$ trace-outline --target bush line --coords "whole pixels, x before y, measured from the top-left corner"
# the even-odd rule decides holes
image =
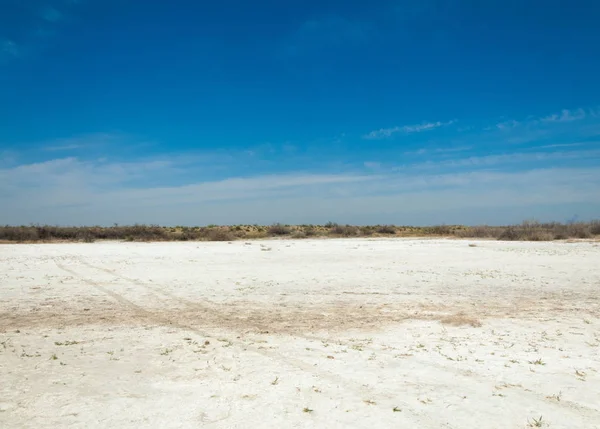
[[[515,241],[547,241],[565,239],[590,239],[600,235],[600,219],[591,222],[563,223],[542,223],[535,221],[527,221],[517,225],[503,226],[476,226],[442,225],[419,227],[388,225],[363,226],[343,225],[331,222],[324,225],[286,225],[278,223],[269,226],[251,225],[188,227],[184,226],[168,227],[153,225],[112,226],[108,227],[94,226],[72,227],[40,225],[20,226],[0,226],[0,241],[17,242],[42,242],[71,241],[92,242],[100,240],[143,241],[227,241],[276,237],[304,238],[317,237],[447,237],[493,239]]]

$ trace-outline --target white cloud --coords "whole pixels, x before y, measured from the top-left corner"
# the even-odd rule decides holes
[[[600,158],[600,150],[574,151],[544,152],[522,152],[480,156],[473,156],[461,158],[412,164],[396,167],[395,171],[410,169],[416,169],[423,168],[432,169],[464,167],[485,167],[523,163],[583,159],[593,159]]]
[[[425,123],[404,126],[400,127],[398,126],[390,128],[384,128],[377,130],[372,131],[362,137],[365,139],[381,139],[388,138],[397,133],[402,133],[406,134],[417,133],[430,130],[441,127],[451,125],[456,121],[452,120],[451,121],[443,122],[439,121],[435,122]]]
[[[338,174],[298,173],[236,177],[209,181],[187,180],[178,185],[163,186],[171,179],[173,170],[178,167],[171,161],[143,161],[124,163],[85,161],[71,157],[0,169],[0,197],[11,203],[0,214],[0,223],[31,223],[90,224],[133,223],[137,222],[171,224],[304,222],[324,222],[330,219],[346,222],[418,223],[427,217],[440,223],[449,221],[444,217],[447,210],[464,210],[464,222],[469,222],[469,216],[493,208],[518,206],[535,208],[541,204],[595,204],[600,208],[600,173],[597,169],[551,168],[512,172],[484,171],[443,172],[448,163],[438,163],[435,170],[402,170],[394,172],[371,174],[342,173]],[[454,161],[459,166],[488,166],[525,159],[517,154],[474,158]]]
[[[426,147],[419,149],[415,151],[410,151],[403,153],[406,155],[423,155],[434,154],[453,153],[467,151],[473,149],[473,146],[459,146],[457,147]]]
[[[506,121],[496,124],[496,128],[500,130],[504,130],[514,128],[520,125],[520,122],[513,120],[508,120],[510,121]]]
[[[580,109],[572,110],[564,109],[558,114],[553,114],[542,118],[539,120],[543,123],[569,122],[580,120],[586,118],[586,113],[583,109],[579,108]]]
[[[131,144],[136,142],[131,136],[119,133],[89,133],[67,138],[60,138],[47,141],[38,145],[42,150],[49,151],[62,151],[98,147],[110,144]]]

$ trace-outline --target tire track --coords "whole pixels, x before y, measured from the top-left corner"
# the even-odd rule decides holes
[[[310,374],[314,377],[327,380],[344,388],[343,390],[351,393],[362,402],[365,397],[373,397],[391,399],[389,395],[330,372],[318,371],[315,366],[296,358],[284,356],[279,353],[259,348],[239,339],[223,338],[229,341],[238,352],[249,351],[262,356]],[[125,298],[121,295],[109,290],[93,281],[78,274],[55,261],[58,267],[100,291],[104,292],[115,299],[122,305],[130,308],[145,318],[158,324],[174,327],[184,331],[192,332],[204,337],[217,341],[216,337],[191,325],[178,322],[146,309]],[[135,279],[119,274],[112,270],[91,264],[80,258],[74,259],[84,266],[101,271],[140,287],[144,288],[172,299],[184,305],[213,311],[216,309],[197,303],[193,303]],[[416,410],[406,401],[394,399],[395,403],[414,416],[420,424],[423,424],[423,419],[430,424],[450,429],[456,428],[448,423],[441,423],[429,416]]]

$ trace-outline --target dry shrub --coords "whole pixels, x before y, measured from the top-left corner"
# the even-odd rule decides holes
[[[445,225],[437,225],[426,228],[425,228],[424,232],[428,234],[435,235],[450,235],[453,233],[453,229],[451,226]]]
[[[340,225],[336,224],[333,228],[330,229],[330,234],[332,235],[348,237],[352,237],[357,236],[360,234],[360,230],[358,227],[349,225]]]
[[[592,224],[578,223],[575,223],[567,225],[567,236],[577,238],[584,239],[593,237],[592,228]]]
[[[502,228],[480,225],[481,226],[468,227],[465,229],[456,230],[454,233],[456,236],[464,238],[498,238],[504,229]]]
[[[291,228],[287,226],[280,223],[278,223],[271,225],[268,229],[268,234],[271,235],[279,236],[288,235],[292,233]]]
[[[369,237],[375,234],[375,227],[371,226],[363,226],[359,227],[359,232],[361,236]]]
[[[482,326],[481,322],[477,319],[469,316],[463,313],[457,313],[457,314],[446,316],[439,321],[443,324],[454,326],[462,326],[469,325],[473,327],[480,327]]]
[[[12,241],[16,242],[37,241],[40,239],[38,231],[35,227],[28,227],[20,226],[16,227],[10,226],[5,226],[0,229],[0,240]]]
[[[524,221],[521,225],[506,227],[498,238],[499,240],[516,241],[549,241],[554,240],[557,232],[555,227],[549,224],[543,225],[534,221]]]
[[[92,226],[85,227],[36,225],[24,226],[0,226],[0,240],[16,242],[54,241],[78,241],[91,242],[99,240],[156,241],[186,241],[195,240],[230,241],[236,238],[249,239],[293,234],[297,238],[325,235],[340,237],[370,236],[374,234],[397,234],[405,236],[452,236],[464,238],[495,238],[500,240],[545,241],[560,239],[587,239],[600,235],[600,219],[589,222],[581,222],[564,224],[558,223],[541,223],[534,221],[526,221],[519,225],[505,226],[488,226],[484,225],[468,227],[441,225],[429,227],[397,227],[392,225],[362,226],[341,225],[330,222],[325,225],[325,229],[308,225],[293,227],[277,223],[268,227],[256,225],[221,227],[215,225],[199,228],[180,226],[172,228],[155,225],[138,225],[123,226],[115,225],[110,227]]]
[[[377,233],[382,234],[396,234],[396,227],[392,225],[381,225],[376,227],[378,228],[376,229]]]
[[[303,231],[306,237],[313,237],[318,235],[318,230],[312,226],[308,226],[303,229]]]
[[[232,241],[236,239],[235,235],[227,229],[221,228],[210,228],[205,238],[210,241]]]
[[[298,239],[303,239],[308,237],[305,231],[299,230],[297,231],[295,231],[291,234],[291,238]]]

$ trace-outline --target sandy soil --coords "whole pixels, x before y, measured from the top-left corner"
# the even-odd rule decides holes
[[[0,428],[311,428],[523,428],[527,427],[600,428],[600,243],[505,243],[492,241],[347,239],[341,240],[278,241],[219,243],[121,243],[0,245]]]

